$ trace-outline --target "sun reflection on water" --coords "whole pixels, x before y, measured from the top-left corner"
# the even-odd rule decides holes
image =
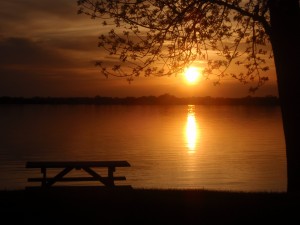
[[[187,146],[189,150],[189,152],[193,153],[195,151],[198,137],[198,131],[197,124],[195,116],[195,105],[188,105],[188,111],[186,127],[185,131]]]

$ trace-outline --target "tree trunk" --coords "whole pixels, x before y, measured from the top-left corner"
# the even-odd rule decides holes
[[[279,95],[281,106],[284,132],[285,136],[287,164],[288,192],[300,192],[300,107],[299,103],[300,93],[300,60],[299,56],[300,52],[299,45],[300,40],[299,33],[299,5],[298,0],[269,0],[270,4],[271,28],[270,36],[273,50],[276,69]]]

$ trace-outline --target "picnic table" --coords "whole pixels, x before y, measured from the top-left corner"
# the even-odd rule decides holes
[[[58,182],[71,182],[94,181],[98,181],[103,184],[107,187],[115,187],[115,181],[126,180],[126,176],[114,176],[114,171],[115,173],[117,167],[130,167],[130,164],[126,161],[31,161],[26,163],[26,168],[36,168],[41,169],[42,177],[28,178],[28,182],[41,182],[41,187],[44,188],[50,187]],[[86,172],[88,176],[77,176],[67,177],[65,176],[73,170],[82,170]],[[47,171],[51,169],[63,169],[54,176],[48,177]],[[107,174],[104,176],[94,169],[97,168],[107,168]]]

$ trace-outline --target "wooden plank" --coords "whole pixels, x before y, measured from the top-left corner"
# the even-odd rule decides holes
[[[98,181],[100,180],[94,177],[64,177],[62,178],[56,179],[56,181],[64,182],[68,182],[85,181]],[[27,182],[41,182],[45,179],[41,178],[28,178]],[[113,180],[126,180],[126,177],[124,176],[120,176],[116,177],[113,177]],[[53,178],[46,178],[47,183],[49,181],[51,181],[55,179]],[[111,178],[107,177],[102,177],[103,180],[108,180]]]
[[[59,168],[72,167],[76,168],[89,167],[130,167],[130,164],[126,161],[31,161],[26,163],[26,168]]]

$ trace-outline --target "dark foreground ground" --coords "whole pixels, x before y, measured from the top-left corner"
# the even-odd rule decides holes
[[[286,225],[295,224],[300,224],[300,194],[273,193],[247,193],[227,192],[196,190],[171,190],[115,189],[76,188],[63,189],[32,190],[0,191],[0,224],[34,224],[82,224],[86,225],[93,224],[168,224],[241,224],[282,224]]]

